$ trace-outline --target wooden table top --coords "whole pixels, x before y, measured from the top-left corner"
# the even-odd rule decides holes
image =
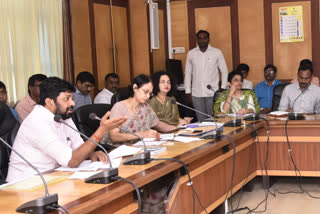
[[[110,202],[128,193],[133,191],[132,186],[122,181],[118,181],[110,184],[88,184],[81,180],[67,180],[72,173],[68,172],[57,172],[55,171],[45,176],[50,176],[48,186],[50,193],[58,193],[59,200],[59,204],[62,205],[70,211],[77,213],[81,213],[82,208],[89,205],[93,207],[100,202]],[[217,141],[209,140],[196,141],[189,143],[174,142],[172,145],[164,144],[167,148],[166,151],[156,155],[155,158],[176,158],[183,161],[187,164],[192,162],[203,156],[204,156],[231,143],[226,139],[221,139]],[[153,161],[145,165],[120,165],[119,170],[119,176],[126,178],[132,181],[139,187],[144,185],[180,168],[181,164],[171,161]],[[23,188],[19,189],[1,188],[0,195],[0,199],[1,213],[15,213],[15,209],[22,204],[28,201],[44,196],[44,190],[39,177],[38,186],[29,189]],[[248,126],[242,127],[224,127],[223,135],[229,135],[234,141],[248,135],[252,132],[252,128]],[[307,115],[307,120],[303,121],[291,121],[290,124],[293,123],[301,125],[307,124],[319,125],[320,115]],[[270,120],[270,124],[275,125],[279,125],[284,123],[283,118],[275,118],[267,116],[265,117]],[[250,123],[257,129],[265,127],[265,121],[255,121],[253,122],[246,122],[246,125]],[[229,120],[231,118],[222,118],[222,122]]]

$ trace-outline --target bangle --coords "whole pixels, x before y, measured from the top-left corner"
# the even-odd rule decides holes
[[[97,140],[101,141],[103,139],[98,137],[94,134],[93,133],[93,138],[94,136]]]

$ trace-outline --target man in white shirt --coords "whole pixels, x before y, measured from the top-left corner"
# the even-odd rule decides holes
[[[98,93],[94,100],[95,105],[96,104],[98,103],[111,104],[111,99],[115,92],[116,93],[118,91],[119,85],[119,77],[117,74],[113,73],[110,73],[105,76],[105,87],[102,91]]]
[[[283,111],[291,112],[310,113],[320,113],[320,87],[317,86],[311,83],[313,72],[312,66],[308,65],[301,65],[298,70],[298,74],[297,76],[298,82],[289,85],[283,90],[278,110]]]
[[[243,80],[242,89],[248,89],[252,90],[253,88],[253,83],[250,81],[246,79],[248,75],[249,69],[250,69],[248,65],[243,63],[242,63],[238,65],[237,70],[241,72],[243,76]]]
[[[102,151],[94,152],[96,145],[89,141],[84,142],[78,133],[63,124],[54,121],[54,115],[60,114],[66,123],[76,128],[72,120],[70,119],[74,105],[73,97],[74,87],[69,83],[56,77],[50,77],[41,84],[40,89],[40,105],[36,105],[34,109],[26,118],[20,127],[13,145],[14,149],[21,154],[30,162],[41,171],[51,170],[59,166],[77,167],[83,160],[89,158],[93,161],[99,160],[107,163],[107,157]],[[37,173],[16,154],[12,152],[10,158],[7,180],[9,182],[14,181]],[[102,119],[99,127],[91,137],[97,142],[100,142],[104,135],[112,129],[117,127],[125,122],[126,118],[117,118],[106,120],[110,113],[107,113]]]
[[[187,95],[190,102],[192,96],[192,101],[194,108],[209,115],[213,115],[213,100],[214,92],[206,87],[209,85],[216,91],[219,89],[219,73],[218,68],[220,69],[221,75],[221,87],[226,89],[227,85],[228,70],[223,54],[220,50],[209,45],[210,37],[209,32],[201,30],[196,34],[197,42],[198,46],[188,52],[186,62],[184,86],[185,84],[185,92]],[[201,114],[197,113],[196,114],[198,121],[202,121],[207,118]]]

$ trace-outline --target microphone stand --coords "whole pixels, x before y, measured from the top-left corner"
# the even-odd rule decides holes
[[[41,172],[19,153],[14,149],[5,141],[0,137],[0,141],[6,145],[8,147],[15,153],[30,166],[35,170],[40,177],[44,185],[45,189],[45,196],[40,198],[29,201],[23,204],[16,209],[16,212],[23,213],[46,213],[54,211],[55,210],[49,207],[56,207],[58,204],[58,195],[57,193],[53,194],[49,194],[47,185],[45,180]]]
[[[304,117],[301,113],[292,112],[294,111],[294,107],[295,103],[301,95],[303,95],[306,90],[310,87],[311,83],[309,83],[305,89],[296,97],[293,103],[292,108],[293,110],[292,111],[288,113],[288,120],[303,120],[305,119],[305,115]]]
[[[118,168],[113,168],[112,164],[111,159],[108,153],[103,146],[102,146],[87,136],[76,129],[65,122],[63,120],[61,116],[59,115],[55,115],[54,120],[59,123],[62,123],[73,130],[78,133],[86,139],[88,140],[103,150],[107,157],[109,161],[110,165],[110,169],[107,171],[98,172],[98,173],[91,176],[84,181],[87,183],[107,184],[113,182],[117,179],[114,178],[118,176]]]
[[[120,128],[120,130],[124,132],[132,135],[139,138],[142,142],[144,146],[144,152],[133,156],[129,158],[122,163],[125,165],[143,165],[149,163],[151,160],[151,155],[150,151],[147,150],[146,145],[144,141],[140,136],[136,134]],[[90,113],[89,116],[90,119],[93,120],[102,120],[94,113]]]
[[[144,146],[144,152],[130,157],[123,162],[124,165],[143,165],[149,163],[151,160],[151,152],[147,150],[146,145],[143,139],[143,138],[136,134],[131,132],[125,131],[127,130],[119,129],[126,133],[128,133],[139,138],[142,142]]]

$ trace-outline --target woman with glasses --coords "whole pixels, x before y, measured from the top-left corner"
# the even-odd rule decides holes
[[[242,90],[243,78],[241,71],[233,71],[228,74],[228,83],[230,87],[229,89],[222,92],[218,98],[214,105],[214,111],[217,112],[232,113],[236,113],[240,115],[251,113],[259,112],[261,110],[254,92],[251,90]]]
[[[112,145],[122,144],[129,141],[133,140],[137,140],[139,138],[129,133],[134,133],[139,136],[143,138],[159,138],[159,133],[156,131],[163,132],[168,132],[173,130],[180,126],[180,122],[176,125],[171,125],[160,121],[155,113],[149,105],[148,102],[153,90],[153,86],[151,80],[147,75],[141,74],[134,79],[129,88],[130,97],[127,99],[116,103],[111,110],[110,118],[119,117],[127,117],[128,119],[121,127],[110,131],[110,137]]]
[[[153,96],[148,102],[149,104],[157,115],[160,121],[164,122],[171,125],[185,124],[189,124],[192,119],[191,117],[180,118],[177,104],[174,102],[176,101],[173,95],[175,88],[171,76],[168,72],[161,71],[156,73],[152,76],[153,86]]]

